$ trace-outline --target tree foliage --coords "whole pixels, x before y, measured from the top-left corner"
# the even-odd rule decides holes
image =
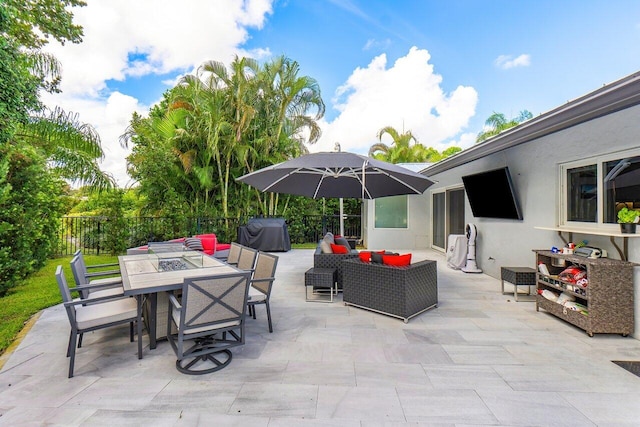
[[[81,42],[82,28],[73,24],[72,7],[86,5],[82,0],[1,0],[0,5],[0,296],[28,274],[41,266],[56,244],[57,228],[61,216],[65,211],[67,199],[62,197],[68,186],[60,177],[78,180],[100,189],[108,188],[111,184],[110,178],[99,170],[96,162],[103,157],[99,138],[92,128],[78,121],[76,115],[66,113],[59,109],[48,111],[42,108],[39,98],[39,91],[56,91],[60,78],[60,67],[56,58],[39,50],[50,40]]]
[[[192,75],[185,76],[178,85],[166,93],[162,102],[151,110],[147,118],[134,114],[128,130],[123,137],[123,143],[132,145],[132,153],[128,158],[128,173],[139,182],[139,191],[147,201],[146,212],[163,215],[176,208],[191,216],[218,216],[233,218],[249,215],[284,215],[289,206],[290,197],[273,194],[262,194],[244,184],[237,183],[235,179],[244,174],[298,156],[307,151],[305,144],[315,142],[321,134],[317,122],[324,114],[325,107],[316,81],[308,76],[300,76],[298,63],[286,57],[278,57],[262,65],[253,59],[236,57],[228,67],[217,61],[207,61]]]
[[[437,150],[431,147],[426,147],[418,141],[411,131],[404,131],[401,133],[391,126],[388,126],[381,129],[378,133],[377,137],[380,142],[371,146],[369,150],[369,156],[374,158],[392,163],[409,163],[436,162],[462,150],[458,147],[450,147],[441,153]],[[382,138],[388,134],[392,139],[392,143],[388,145],[382,142]]]
[[[484,123],[490,128],[479,133],[476,139],[476,142],[481,142],[493,136],[497,135],[503,131],[516,126],[523,122],[532,118],[533,117],[532,113],[527,110],[522,110],[517,117],[509,119],[502,113],[494,112]]]

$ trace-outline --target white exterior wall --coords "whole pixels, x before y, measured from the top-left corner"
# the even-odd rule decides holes
[[[564,246],[556,232],[535,229],[534,227],[554,227],[558,225],[560,184],[559,164],[635,148],[640,144],[640,107],[636,106],[555,133],[477,160],[430,177],[438,182],[426,191],[426,202],[422,217],[412,219],[418,224],[427,223],[425,230],[430,230],[430,203],[432,190],[462,184],[462,176],[508,166],[523,215],[523,221],[480,218],[474,218],[467,199],[465,203],[465,222],[477,225],[478,237],[476,248],[478,266],[488,275],[499,279],[501,266],[535,266],[535,256],[531,250]],[[618,258],[617,252],[606,236],[599,236],[574,234],[574,241],[588,240],[589,245],[607,249],[610,258]],[[640,337],[640,266],[635,271],[635,338]],[[640,263],[640,238],[630,238],[629,243],[629,261]],[[622,247],[621,239],[617,238],[618,245]]]
[[[430,238],[428,234],[429,221],[428,208],[428,199],[423,195],[407,195],[408,210],[407,229],[389,228],[375,228],[375,200],[366,200],[363,204],[362,218],[363,242],[366,248],[372,250],[395,249],[403,249],[408,250],[422,248],[428,248],[430,245]]]

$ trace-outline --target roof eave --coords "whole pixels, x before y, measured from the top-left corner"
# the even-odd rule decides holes
[[[431,176],[495,153],[539,138],[608,114],[640,104],[640,71],[600,88],[592,92],[536,117],[473,146],[420,171],[424,175]]]

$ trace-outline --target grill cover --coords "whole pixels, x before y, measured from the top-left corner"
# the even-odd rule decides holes
[[[254,218],[249,220],[247,224],[238,228],[238,243],[258,250],[272,252],[285,252],[291,249],[290,239],[286,223],[283,218]]]

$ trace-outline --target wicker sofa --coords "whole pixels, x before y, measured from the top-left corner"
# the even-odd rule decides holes
[[[352,305],[402,319],[407,323],[409,319],[431,308],[437,307],[438,301],[437,274],[436,261],[427,260],[418,262],[405,267],[397,267],[380,264],[363,262],[359,259],[348,259],[342,261],[343,287],[343,300],[346,305]]]
[[[350,253],[344,254],[332,254],[323,253],[319,245],[314,254],[314,268],[327,268],[336,270],[336,281],[339,289],[343,289],[343,268],[342,261],[349,259],[358,258],[358,250],[351,250]]]

